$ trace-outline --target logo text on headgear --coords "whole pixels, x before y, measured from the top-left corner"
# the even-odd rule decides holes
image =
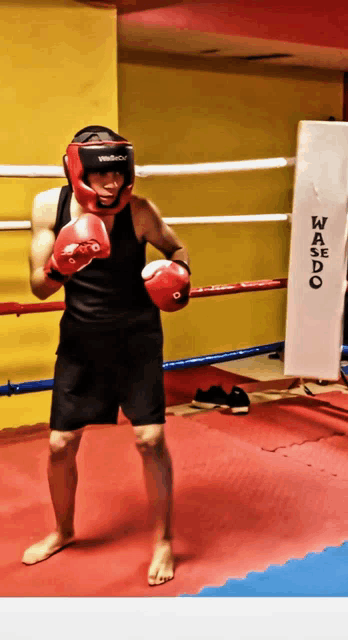
[[[98,156],[98,158],[100,162],[109,161],[126,161],[128,157],[120,155],[119,156],[113,155],[109,155],[111,156]]]

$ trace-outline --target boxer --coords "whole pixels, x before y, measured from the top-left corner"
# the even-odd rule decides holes
[[[116,422],[120,406],[133,427],[136,447],[142,457],[145,482],[150,502],[155,512],[154,549],[148,572],[148,584],[159,585],[174,577],[171,519],[172,511],[172,465],[164,434],[165,408],[163,381],[163,338],[160,311],[174,312],[185,307],[189,302],[190,274],[188,251],[172,229],[165,224],[155,204],[133,193],[134,173],[133,146],[109,128],[92,125],[78,131],[67,148],[63,162],[69,185],[39,193],[34,200],[32,216],[32,239],[30,259],[30,278],[32,293],[43,301],[64,286],[66,307],[60,322],[60,337],[55,365],[50,424],[48,479],[57,526],[49,535],[25,551],[22,561],[29,566],[45,560],[75,540],[74,517],[77,480],[76,454],[86,425]],[[147,242],[163,253],[164,259],[146,265],[145,253]]]

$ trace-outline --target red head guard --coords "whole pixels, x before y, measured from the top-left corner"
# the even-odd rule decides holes
[[[66,155],[63,159],[64,169],[70,185],[79,204],[87,211],[100,216],[114,214],[122,210],[130,200],[134,181],[134,157],[132,144],[111,130],[101,126],[90,126],[79,131],[67,148]],[[124,182],[115,201],[111,206],[105,207],[98,200],[98,194],[86,183],[87,173],[98,171],[116,171],[124,175]]]

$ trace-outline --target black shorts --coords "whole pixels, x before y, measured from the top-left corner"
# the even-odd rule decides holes
[[[72,431],[91,424],[117,423],[118,412],[120,407],[133,426],[152,424],[165,424],[165,401],[163,381],[163,336],[160,324],[155,322],[154,326],[145,321],[123,329],[100,329],[79,323],[63,314],[60,327],[60,341],[57,351],[57,358],[55,367],[50,424],[51,429],[61,431]]]

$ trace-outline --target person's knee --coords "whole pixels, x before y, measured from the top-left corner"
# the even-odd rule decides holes
[[[163,449],[164,445],[164,424],[153,424],[144,426],[134,427],[133,426],[136,438],[136,446],[140,453],[145,454],[150,454],[154,452],[158,453]]]
[[[77,452],[78,448],[82,435],[81,430],[74,432],[68,432],[52,431],[50,437],[50,457],[56,459],[60,459],[69,456],[75,456]]]

